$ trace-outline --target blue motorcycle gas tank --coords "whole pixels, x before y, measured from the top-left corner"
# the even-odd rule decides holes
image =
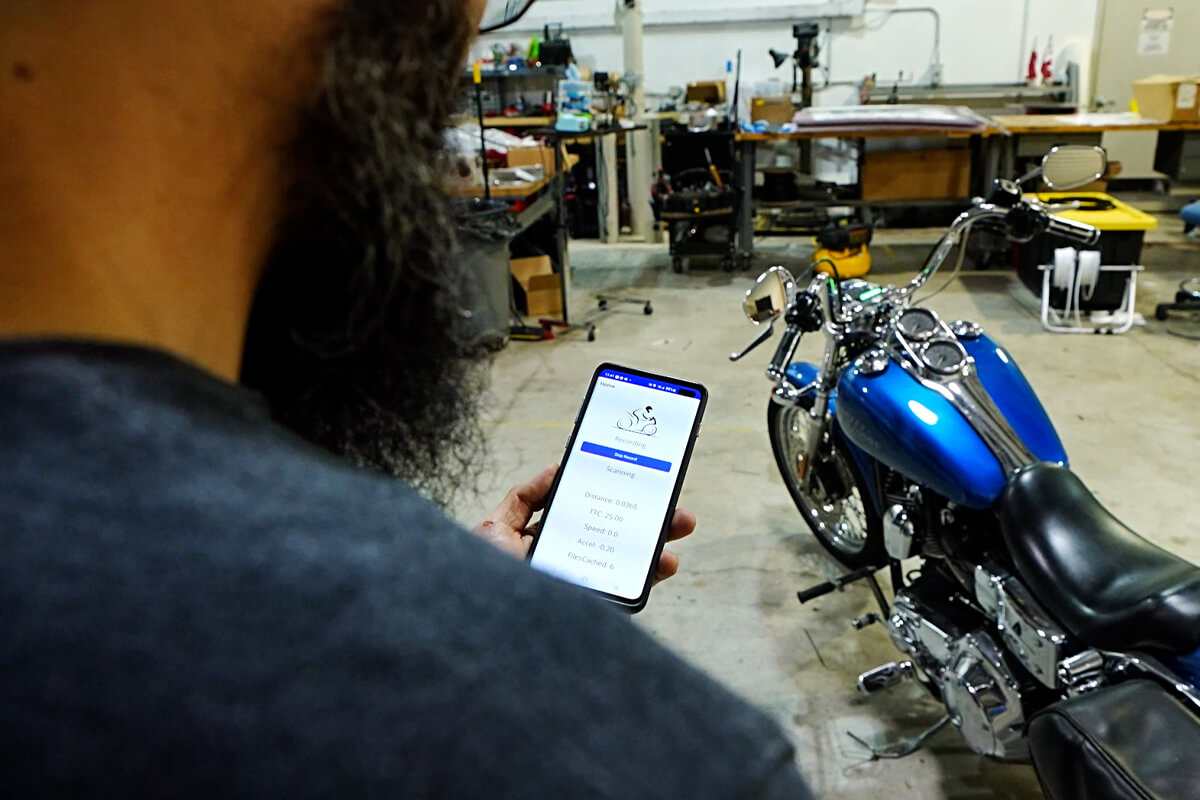
[[[837,418],[846,437],[870,456],[958,504],[973,508],[989,508],[1006,485],[1006,476],[996,456],[963,415],[939,393],[924,386],[894,361],[880,374],[867,377],[852,366],[843,373],[838,386]],[[961,342],[976,362],[979,378],[1018,436],[1039,460],[1066,465],[1068,461],[1060,440],[1039,400],[1009,354],[987,336]]]

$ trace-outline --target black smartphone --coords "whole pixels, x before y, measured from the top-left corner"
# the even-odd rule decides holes
[[[579,413],[529,557],[532,567],[588,589],[634,613],[645,606],[707,401],[707,390],[700,384],[604,362],[596,369]]]

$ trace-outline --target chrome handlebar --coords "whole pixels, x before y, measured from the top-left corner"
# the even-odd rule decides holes
[[[922,287],[936,272],[960,238],[961,234],[977,222],[986,219],[996,219],[1003,220],[1008,214],[1010,209],[986,203],[982,203],[962,212],[953,222],[947,232],[938,243],[917,275],[911,280],[907,286],[899,290],[900,297],[907,297]]]
[[[885,288],[886,293],[902,301],[910,297],[933,277],[953,248],[974,223],[987,220],[1006,221],[1015,209],[988,203],[980,203],[959,214],[930,254],[922,268],[908,284],[899,289]],[[1101,232],[1092,226],[1049,214],[1050,207],[1035,199],[1024,199],[1023,203],[1044,214],[1046,219],[1044,230],[1089,246],[1097,242]],[[841,305],[836,282],[832,277],[817,274],[807,290],[819,297],[824,314],[826,330],[833,336],[844,332],[846,321],[839,316]]]

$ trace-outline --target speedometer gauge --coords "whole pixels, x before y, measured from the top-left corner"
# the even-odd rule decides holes
[[[939,321],[937,316],[930,310],[923,308],[913,308],[904,312],[897,321],[897,329],[900,334],[910,341],[919,342],[928,340],[939,330]]]
[[[928,343],[921,352],[922,360],[929,369],[943,375],[953,374],[961,369],[967,358],[965,350],[958,342],[944,339],[938,339]]]

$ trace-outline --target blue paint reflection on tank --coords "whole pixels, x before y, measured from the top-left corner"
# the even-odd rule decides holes
[[[962,505],[974,508],[989,508],[1005,486],[1005,476],[993,452],[961,414],[941,395],[923,385],[893,362],[881,375],[867,377],[850,368],[844,372],[831,402],[839,428],[863,475],[871,475],[870,458],[876,459]],[[961,341],[973,360],[981,382],[1021,440],[1039,460],[1068,465],[1066,452],[1043,406],[1011,356],[988,336]],[[813,364],[798,361],[787,368],[788,379],[798,387],[808,386],[818,377],[819,369]]]
[[[924,386],[897,364],[890,362],[882,373],[868,378],[852,366],[844,372],[839,383],[839,422],[847,438],[875,458],[960,505],[973,508],[989,508],[1005,485],[1005,475],[995,455],[958,410],[937,392]]]
[[[962,344],[975,361],[979,378],[998,408],[1027,447],[1039,460],[1068,466],[1067,455],[1054,426],[1035,393],[1012,357],[990,337],[984,335],[972,340],[962,339]]]

